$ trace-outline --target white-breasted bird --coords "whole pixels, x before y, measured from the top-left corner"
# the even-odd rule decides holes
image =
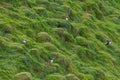
[[[66,21],[68,21],[68,15],[66,18]]]
[[[23,43],[26,44],[27,42],[27,40],[23,40]]]
[[[109,40],[107,40],[106,44],[107,46],[111,44],[111,41]]]
[[[51,65],[54,61],[54,58],[53,57],[50,61]]]

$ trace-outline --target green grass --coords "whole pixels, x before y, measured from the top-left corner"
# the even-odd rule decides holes
[[[21,80],[120,80],[120,49],[119,51],[120,45],[120,6],[120,1],[118,0],[61,0],[0,0],[0,80],[17,80],[18,78]],[[111,40],[112,44],[108,46],[105,45],[107,40]],[[68,21],[65,20],[68,15],[70,17]],[[53,64],[49,62],[54,58]],[[23,40],[27,40],[26,44],[23,43]]]

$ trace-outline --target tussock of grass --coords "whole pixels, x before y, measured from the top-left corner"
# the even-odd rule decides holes
[[[37,42],[50,42],[52,40],[48,33],[46,32],[42,32],[38,33],[36,38]]]
[[[73,74],[69,74],[66,76],[67,80],[81,80]]]
[[[52,75],[48,75],[46,79],[47,80],[66,80],[65,77],[59,74],[50,74]]]
[[[0,80],[14,80],[120,80],[120,52],[119,47],[120,35],[120,15],[120,0],[105,0],[107,1],[101,0],[0,0]],[[111,44],[107,47],[106,42],[107,40],[111,40]],[[65,18],[68,17],[68,20]]]
[[[32,75],[30,73],[26,72],[20,72],[22,73],[18,73],[15,75],[15,79],[20,80],[32,80]]]

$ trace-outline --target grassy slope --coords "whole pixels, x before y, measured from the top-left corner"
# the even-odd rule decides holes
[[[120,4],[119,0],[62,0],[0,0],[0,80],[13,80],[16,73],[23,72],[30,72],[33,76],[34,80],[120,80],[120,42],[119,44],[120,38]],[[71,12],[68,23],[65,19],[68,13],[69,9]],[[111,40],[112,44],[109,46],[105,45],[106,40]],[[50,58],[55,58],[53,64],[50,64]],[[27,44],[23,44],[22,42],[24,39],[27,40]]]

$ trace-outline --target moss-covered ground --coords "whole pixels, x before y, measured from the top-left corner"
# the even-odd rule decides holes
[[[120,80],[120,0],[0,0],[0,80],[56,80]],[[110,40],[112,42],[110,45],[106,45],[106,40]],[[25,76],[25,74],[29,76],[29,79]],[[67,16],[68,20],[65,20]],[[18,77],[21,78],[22,79],[18,79]],[[17,79],[15,78],[17,75]]]

